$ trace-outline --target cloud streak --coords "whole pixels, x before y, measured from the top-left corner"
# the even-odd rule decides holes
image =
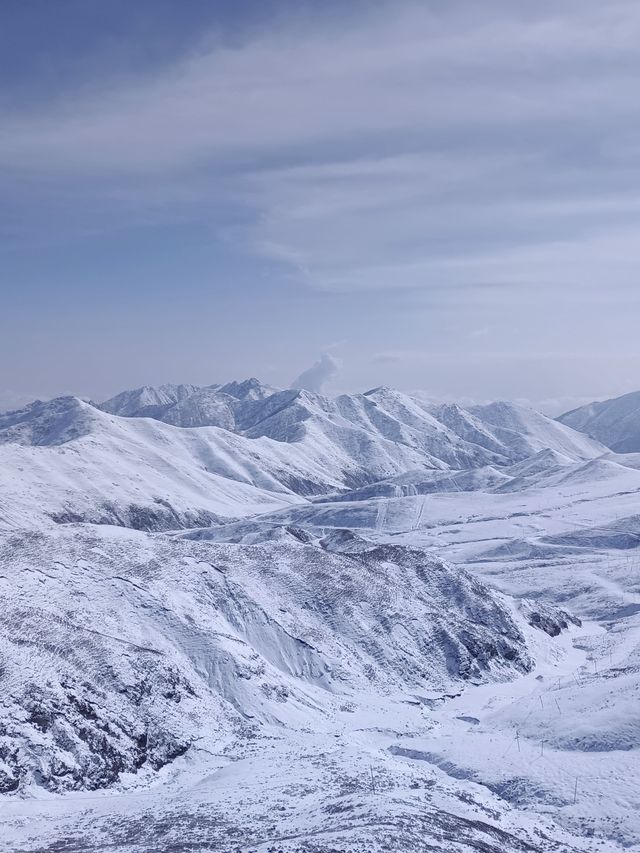
[[[0,231],[0,248],[42,260],[42,291],[51,286],[51,269],[63,290],[68,276],[59,266],[75,253],[48,250],[51,246],[111,243],[95,263],[90,248],[70,290],[99,289],[107,305],[123,271],[122,289],[142,327],[131,293],[140,293],[140,305],[152,305],[173,333],[179,311],[168,317],[163,306],[171,300],[185,313],[178,350],[189,353],[205,302],[216,315],[232,318],[206,346],[220,348],[212,362],[237,345],[241,364],[272,346],[269,358],[280,365],[276,382],[287,382],[288,364],[329,339],[346,339],[344,381],[354,386],[403,381],[466,394],[563,396],[572,382],[617,393],[636,382],[639,351],[633,322],[640,296],[640,192],[637,188],[640,128],[636,105],[640,58],[640,6],[633,0],[542,0],[534,5],[500,0],[355,4],[319,18],[314,9],[238,35],[230,44],[208,35],[179,61],[151,73],[86,80],[78,90],[59,91],[48,108],[3,110],[0,120],[0,178],[7,217]],[[24,324],[17,345],[25,346],[37,299],[24,300]],[[13,322],[7,324],[5,362],[14,357]],[[18,262],[14,288],[17,302],[25,294]],[[237,335],[233,322],[251,322],[251,334]],[[95,315],[95,300],[87,299],[86,315]],[[199,350],[185,365],[204,360]],[[75,292],[68,303],[81,313]]]
[[[429,288],[464,283],[509,282],[514,288],[563,281],[563,288],[594,287],[611,260],[610,246],[627,253],[624,280],[636,274],[640,197],[630,179],[637,165],[636,89],[639,72],[640,7],[632,0],[542,3],[530,8],[497,0],[481,6],[459,0],[437,11],[432,4],[396,3],[354,21],[262,32],[237,46],[207,46],[161,73],[114,84],[105,81],[56,101],[56,113],[4,116],[0,141],[0,166],[64,196],[67,203],[96,207],[96,197],[115,215],[137,215],[147,205],[171,217],[191,207],[240,206],[248,223],[233,233],[253,251],[289,265],[303,284],[326,290]],[[218,210],[210,212],[214,229],[225,227]]]
[[[471,128],[490,139],[497,126],[506,131],[558,121],[576,121],[586,129],[603,124],[601,108],[610,119],[627,120],[630,100],[635,94],[640,11],[633,1],[603,3],[536,3],[536,12],[499,2],[484,3],[481,13],[470,0],[448,4],[446,11],[435,15],[430,4],[392,4],[383,12],[337,30],[293,29],[263,34],[235,48],[220,46],[204,50],[152,78],[133,79],[113,86],[106,82],[56,103],[56,113],[5,118],[0,158],[11,165],[79,170],[119,170],[136,173],[172,169],[191,169],[219,157],[334,140],[348,141],[375,133],[404,134],[422,132],[441,136]]]

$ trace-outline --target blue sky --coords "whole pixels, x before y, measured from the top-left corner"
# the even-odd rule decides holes
[[[640,69],[640,7],[634,0],[538,2],[435,0],[413,3],[163,0],[57,0],[7,0],[0,10],[0,139],[2,303],[0,318],[0,406],[65,392],[102,398],[124,387],[169,381],[212,382],[253,375],[284,387],[326,351],[343,365],[326,390],[357,390],[384,383],[454,399],[524,398],[551,410],[639,388],[640,236],[638,80]]]

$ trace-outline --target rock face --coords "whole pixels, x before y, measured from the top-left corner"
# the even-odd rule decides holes
[[[528,624],[543,631],[551,637],[555,637],[559,635],[571,625],[581,626],[581,620],[565,610],[546,604],[526,599],[522,599],[519,604],[519,608]]]
[[[334,697],[405,690],[443,690],[466,681],[503,680],[530,670],[531,662],[520,627],[500,600],[477,580],[417,549],[372,543],[348,532],[336,532],[320,541],[296,533],[246,546],[194,542],[113,529],[66,527],[52,535],[18,532],[4,535],[0,542],[1,648],[0,785],[4,793],[37,785],[52,791],[104,788],[132,773],[150,774],[187,752],[204,736],[220,747],[235,735],[248,735],[263,724],[308,725],[317,714],[326,714]]]

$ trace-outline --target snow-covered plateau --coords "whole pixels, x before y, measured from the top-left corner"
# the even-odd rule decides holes
[[[384,387],[332,398],[301,390],[277,390],[252,379],[207,387],[168,385],[126,391],[101,405],[66,396],[0,415],[0,851],[8,853],[364,853],[382,851],[462,853],[602,853],[640,850],[640,455],[640,424],[634,395],[585,407],[554,420],[523,406],[502,402],[481,406],[440,405]]]

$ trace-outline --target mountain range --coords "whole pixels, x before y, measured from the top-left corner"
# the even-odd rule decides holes
[[[97,406],[73,397],[59,398],[0,415],[0,524],[12,523],[18,518],[102,522],[150,530],[200,526],[251,515],[331,493],[343,494],[412,471],[433,479],[437,474],[505,468],[547,450],[571,461],[594,459],[607,451],[600,443],[532,410],[506,402],[467,409],[452,405],[431,406],[388,387],[333,399],[305,391],[277,391],[252,380],[239,383],[202,388],[186,385],[171,385],[127,391]]]
[[[251,379],[214,386],[166,385],[131,390],[99,403],[64,396],[0,415],[0,850],[9,853],[92,853],[107,848],[127,853],[212,850],[299,853],[447,850],[456,853],[587,853],[640,850],[640,825],[630,803],[639,802],[640,599],[635,554],[640,543],[640,453],[634,453],[634,395],[581,409],[555,419],[509,401],[476,406],[442,405],[386,387],[333,398],[303,390],[280,390]]]

